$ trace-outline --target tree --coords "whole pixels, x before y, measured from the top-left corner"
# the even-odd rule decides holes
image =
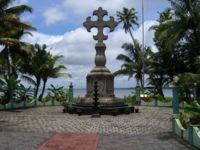
[[[21,14],[28,11],[29,12],[33,11],[32,10],[32,8],[28,6],[24,5],[9,7],[9,6],[12,1],[13,0],[3,0],[1,1],[0,2],[0,44],[4,46],[4,47],[1,53],[3,54],[5,59],[6,59],[7,69],[7,74],[9,78],[13,74],[12,69],[12,63],[13,61],[11,56],[13,51],[17,50],[16,49],[20,50],[24,50],[23,47],[23,46],[27,45],[27,43],[21,42],[20,39],[23,34],[28,30],[34,29],[30,24],[23,22],[20,21],[20,14]],[[26,49],[27,51],[27,46]]]
[[[39,100],[42,100],[46,86],[47,80],[50,78],[55,78],[67,76],[69,77],[72,76],[68,73],[60,73],[60,70],[65,69],[67,68],[63,65],[57,65],[56,67],[56,64],[58,61],[62,56],[57,56],[57,55],[55,56],[49,55],[47,62],[43,65],[41,70],[42,70],[41,74],[42,73],[43,86],[42,91],[39,97]]]
[[[4,86],[4,98],[8,99],[5,101],[9,101],[13,98],[13,94],[17,89],[19,82],[17,72],[17,65],[19,61],[21,61],[22,57],[18,57],[23,50],[24,52],[28,50],[27,45],[27,43],[21,42],[20,39],[23,34],[28,30],[30,30],[35,29],[29,24],[21,21],[20,19],[20,15],[25,12],[32,12],[32,8],[26,5],[23,5],[10,7],[11,2],[13,2],[13,0],[1,0],[0,3],[0,45],[3,45],[3,50],[1,50],[0,55],[1,58],[0,67],[3,78],[3,80],[6,86]],[[18,51],[17,54],[13,52]],[[2,62],[4,66],[1,66]]]
[[[200,48],[199,44],[200,40],[199,36],[200,36],[200,3],[199,1],[191,0],[170,0],[171,4],[171,11],[172,17],[166,21],[162,22],[161,23],[157,29],[158,33],[157,31],[158,40],[165,41],[165,46],[169,48],[174,49],[177,53],[181,53],[184,58],[185,56],[186,62],[187,60],[188,69],[190,68],[194,68],[194,60],[193,58],[199,55],[200,55]]]
[[[144,65],[142,60],[141,59],[142,47],[138,42],[138,41],[134,39],[134,45],[129,43],[125,43],[122,47],[125,51],[126,54],[120,54],[117,56],[117,60],[119,60],[123,62],[121,69],[120,69],[114,73],[115,76],[122,75],[128,75],[129,79],[135,75],[135,76],[137,83],[138,87],[140,85],[142,87],[144,86],[142,74],[143,65]],[[148,51],[150,51],[150,49],[149,47],[145,47],[145,51],[146,53],[145,57],[147,57]]]
[[[123,12],[117,11],[117,17],[118,23],[122,23],[123,24],[123,28],[126,34],[128,32],[130,35],[132,39],[134,48],[135,48],[135,53],[134,50],[130,50],[130,52],[133,52],[133,57],[136,53],[137,57],[136,61],[138,61],[137,64],[138,65],[129,64],[129,66],[126,66],[129,71],[129,78],[133,76],[134,73],[132,72],[137,72],[135,76],[136,77],[137,85],[139,85],[139,81],[141,82],[140,84],[143,88],[144,86],[144,79],[143,81],[144,75],[144,59],[145,55],[143,51],[141,46],[139,44],[134,38],[133,33],[132,35],[133,26],[137,26],[139,25],[137,21],[138,19],[138,17],[136,15],[137,13],[134,8],[129,9],[124,7],[122,11]],[[117,72],[119,73],[116,72],[116,74],[122,74],[120,75],[124,74],[124,72],[121,67],[121,69]],[[130,45],[126,47],[129,49],[132,49],[130,44],[124,44],[122,47],[124,48],[125,45]],[[124,59],[122,55],[120,57],[120,54],[118,58],[117,56],[117,59],[121,59],[122,61]],[[136,64],[136,63],[137,62],[133,63]],[[127,71],[128,70],[124,71],[127,72]],[[130,68],[133,67],[135,68]],[[137,68],[136,70],[134,69]],[[133,71],[134,70],[136,71]]]
[[[0,3],[0,45],[8,46],[15,45],[19,45],[20,43],[20,41],[12,37],[18,34],[19,30],[21,31],[22,29],[26,30],[27,29],[33,29],[33,28],[30,24],[23,22],[20,21],[20,15],[25,12],[32,12],[32,8],[26,5],[21,5],[17,6],[9,7],[12,1],[14,0],[1,0]]]
[[[48,61],[49,56],[50,58],[50,53],[46,51],[47,46],[45,44],[43,45],[36,44],[35,43],[34,48],[32,55],[22,62],[22,68],[21,72],[25,74],[28,74],[29,76],[23,75],[23,78],[29,82],[30,83],[34,85],[35,87],[34,97],[37,98],[38,94],[39,87],[41,83],[42,77],[42,71],[44,64],[46,64]],[[33,80],[30,76],[33,76],[35,77],[35,80]]]
[[[130,35],[133,41],[134,44],[134,38],[132,33],[133,27],[133,26],[137,25],[135,26],[138,26],[138,21],[137,23],[138,17],[136,15],[137,13],[134,8],[129,9],[124,7],[122,11],[120,12],[121,11],[117,11],[117,17],[118,23],[122,23],[123,24],[123,28],[126,34],[128,32]]]
[[[200,16],[199,10],[200,8],[200,1],[190,0],[169,0],[171,3],[171,7],[166,10],[160,14],[160,18],[158,19],[159,25],[152,27],[155,31],[155,35],[154,40],[156,47],[157,45],[158,52],[151,57],[151,63],[149,67],[151,72],[152,78],[150,75],[150,83],[157,84],[159,82],[160,86],[168,83],[173,80],[173,77],[182,74],[187,74],[196,73],[198,72],[192,68],[195,68],[195,57],[200,55],[200,47],[198,43],[200,42],[199,35],[200,37],[200,22],[199,24]]]

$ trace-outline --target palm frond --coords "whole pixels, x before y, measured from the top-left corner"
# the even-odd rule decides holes
[[[26,75],[22,75],[21,78],[25,81],[35,86],[37,85],[36,81],[31,78],[31,77]]]

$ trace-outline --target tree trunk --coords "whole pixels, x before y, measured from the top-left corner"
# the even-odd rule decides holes
[[[134,45],[134,38],[130,28],[128,30],[133,42]]]
[[[36,80],[36,87],[35,91],[34,98],[37,98],[39,88],[41,80],[38,78]]]
[[[144,88],[144,52],[143,51],[140,53],[138,53],[143,55],[139,56],[140,58],[141,56],[142,64],[143,64],[142,71],[142,78],[141,87]],[[135,45],[135,41],[133,40],[135,40],[130,28],[128,30],[131,37],[134,45]]]
[[[43,81],[43,85],[42,92],[39,97],[40,102],[41,101],[43,97],[46,86],[47,79],[44,79]]]
[[[7,64],[8,78],[10,80],[11,73],[10,66],[10,59],[9,54],[10,56],[9,47],[7,45],[5,49],[6,49],[6,56]]]

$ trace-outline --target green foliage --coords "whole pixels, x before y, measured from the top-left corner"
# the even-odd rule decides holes
[[[200,107],[194,106],[194,105],[190,107],[186,107],[185,110],[185,112],[191,115],[200,115]]]
[[[159,24],[150,28],[155,30],[155,36],[154,41],[157,48],[159,52],[152,53],[148,61],[147,73],[149,74],[149,84],[153,85],[158,90],[156,91],[162,95],[162,89],[164,85],[171,84],[169,83],[173,81],[173,77],[181,74],[181,78],[180,83],[181,88],[188,100],[192,98],[190,98],[189,88],[192,88],[194,85],[194,81],[196,81],[197,86],[197,96],[200,96],[200,83],[198,83],[199,79],[193,76],[199,76],[199,63],[198,56],[200,56],[200,45],[199,47],[200,39],[200,22],[199,24],[200,17],[199,8],[200,10],[200,5],[199,1],[183,0],[170,0],[171,7],[166,9],[165,11],[160,14],[160,18],[157,20]]]
[[[20,84],[20,86],[17,92],[18,97],[17,95],[18,102],[19,101],[30,101],[33,97],[33,92],[31,88],[31,87],[30,85],[27,89],[24,85]]]
[[[13,76],[12,76],[9,78],[5,76],[3,80],[1,80],[2,84],[1,82],[0,93],[1,93],[0,104],[3,104],[4,105],[8,103],[12,100],[15,101],[17,98],[17,91],[19,90],[20,86],[19,87],[20,80],[18,80]]]
[[[68,92],[65,92],[63,88],[64,87],[55,87],[55,86],[51,84],[51,86],[52,87],[48,88],[49,94],[48,92],[47,98],[48,98],[54,101],[54,100],[59,102],[64,105],[66,105],[66,104],[68,101]]]
[[[196,99],[196,95],[195,93],[197,88],[196,86],[200,84],[199,79],[200,81],[200,76],[199,74],[189,73],[184,73],[178,76],[178,81],[175,82],[177,83],[174,83],[178,88],[180,95],[181,98],[183,98],[179,100],[184,101],[185,101],[190,104],[192,102]]]
[[[177,119],[179,119],[182,125],[185,129],[187,129],[189,124],[189,119],[186,113],[182,112],[177,116]]]
[[[121,11],[117,11],[117,17],[118,23],[122,23],[123,25],[124,30],[127,34],[127,32],[131,32],[131,28],[132,29],[134,25],[138,26],[138,21],[137,23],[138,17],[136,15],[137,13],[134,8],[129,9],[124,7],[122,11],[120,12]]]
[[[184,109],[185,111],[189,116],[189,120],[191,124],[198,124],[199,126],[200,122],[200,106],[194,103],[192,103],[194,104],[189,107],[187,107]]]
[[[145,47],[144,50],[146,53],[146,55],[143,55],[142,45],[140,45],[138,41],[134,39],[134,41],[133,39],[134,44],[127,43],[123,44],[122,48],[124,49],[126,54],[119,54],[116,59],[123,62],[122,66],[121,64],[121,69],[120,69],[114,73],[115,76],[124,75],[128,76],[128,79],[132,78],[134,74],[134,76],[137,82],[137,85],[141,85],[142,88],[143,86],[143,68],[144,64],[143,61],[143,57],[147,57],[148,53],[149,53],[150,49],[149,47]]]
[[[135,105],[135,101],[134,96],[129,95],[128,97],[124,97],[124,103],[128,105],[129,107],[133,107]],[[134,99],[134,100],[133,101],[133,99]]]
[[[30,24],[23,22],[20,19],[20,15],[24,13],[25,12],[31,12],[32,10],[32,8],[26,5],[22,5],[10,7],[12,2],[12,0],[1,0],[0,3],[0,45],[13,46],[18,46],[23,43],[17,38],[20,33],[24,30],[34,29]]]

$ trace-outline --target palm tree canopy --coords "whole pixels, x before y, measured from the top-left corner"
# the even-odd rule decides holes
[[[170,16],[167,21],[161,22],[157,31],[158,39],[161,40],[165,40],[166,45],[169,46],[173,47],[174,45],[180,41],[185,39],[186,37],[187,36],[193,34],[197,34],[197,28],[199,31],[200,27],[200,1],[196,0],[169,0],[171,3],[171,9],[170,13],[174,16]],[[199,40],[198,36],[196,35],[197,40]]]
[[[23,30],[35,30],[29,23],[23,22],[20,21],[20,15],[25,12],[32,12],[32,8],[26,5],[21,5],[17,6],[9,7],[12,1],[14,0],[1,0],[0,3],[0,45],[19,45],[20,43],[20,41],[15,37]]]
[[[121,69],[120,69],[113,74],[116,76],[123,75],[127,75],[129,79],[133,77],[134,74],[137,81],[138,86],[140,81],[141,86],[143,86],[142,78],[143,71],[142,73],[143,65],[144,65],[142,57],[143,57],[142,49],[142,45],[140,45],[138,41],[134,39],[134,44],[128,43],[123,44],[122,48],[124,49],[125,53],[126,54],[119,54],[116,59],[123,62],[122,66],[121,64]],[[143,48],[145,49],[146,54],[143,56],[147,57],[148,51],[151,49],[148,47]]]
[[[137,23],[138,17],[136,15],[137,13],[134,8],[129,9],[124,7],[122,11],[123,12],[117,11],[117,17],[118,23],[122,23],[123,25],[123,29],[124,27],[125,32],[129,32],[127,31],[131,28],[132,29],[134,25],[138,26],[138,21]]]

